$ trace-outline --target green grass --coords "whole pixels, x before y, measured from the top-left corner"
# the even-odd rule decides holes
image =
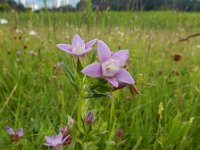
[[[1,13],[0,18],[4,18],[8,19],[9,24],[0,26],[0,121],[0,149],[21,149],[25,150],[48,149],[42,145],[45,141],[44,136],[49,135],[56,134],[60,128],[67,124],[67,115],[71,115],[77,100],[77,94],[61,69],[58,73],[54,68],[54,64],[62,62],[73,68],[73,57],[57,49],[55,44],[62,43],[70,43],[75,33],[79,34],[88,41],[96,37],[106,42],[113,52],[122,49],[129,49],[130,53],[129,71],[133,76],[136,82],[136,85],[141,94],[132,96],[127,87],[113,94],[115,98],[114,128],[110,128],[109,123],[111,104],[110,98],[103,98],[89,99],[89,109],[94,111],[96,120],[93,128],[95,132],[106,131],[110,131],[103,140],[101,144],[97,145],[100,149],[108,148],[109,149],[176,149],[185,150],[189,149],[194,150],[200,149],[200,112],[200,83],[199,79],[200,75],[200,50],[197,45],[200,45],[200,37],[193,38],[188,41],[177,43],[179,39],[186,36],[199,31],[200,23],[200,13],[170,12],[100,12],[92,14],[94,19],[92,25],[88,31],[81,13],[76,12],[72,13],[40,13],[36,14],[32,13]],[[18,145],[11,143],[5,128],[8,125],[16,129],[20,126],[24,128],[25,135]],[[123,128],[125,134],[122,140],[117,140],[114,133],[117,128]],[[175,62],[172,57],[174,53],[181,53],[183,57],[180,61]],[[162,101],[164,108],[161,119],[158,113],[159,105]],[[27,33],[31,30],[37,31],[38,35],[33,37]],[[15,26],[23,32],[19,34],[14,31]],[[30,50],[34,51],[37,55],[31,55]],[[65,35],[69,35],[69,40],[65,40]],[[21,52],[20,56],[16,55],[17,50]],[[76,112],[71,116],[76,119]],[[92,147],[88,146],[88,149],[95,149]],[[190,119],[194,117],[193,123]],[[16,61],[20,58],[20,62]],[[111,132],[113,136],[109,136]]]

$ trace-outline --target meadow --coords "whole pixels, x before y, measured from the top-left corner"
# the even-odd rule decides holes
[[[5,150],[28,150],[51,149],[44,145],[46,136],[57,135],[59,129],[67,125],[69,115],[77,122],[77,114],[76,105],[79,97],[77,91],[72,85],[65,67],[59,64],[63,64],[69,68],[73,68],[75,60],[72,56],[60,50],[55,46],[59,43],[71,43],[73,36],[78,34],[87,41],[97,38],[105,42],[112,51],[116,51],[125,49],[129,49],[129,55],[128,70],[135,80],[139,94],[132,94],[128,87],[108,93],[104,88],[105,96],[100,95],[95,97],[87,98],[87,106],[83,109],[82,118],[83,120],[87,111],[92,110],[95,116],[95,122],[89,127],[77,127],[77,131],[72,131],[72,143],[63,149],[110,149],[141,150],[145,149],[164,150],[196,150],[200,149],[200,67],[200,36],[188,38],[188,36],[200,32],[200,13],[192,13],[169,11],[151,11],[149,12],[93,12],[92,16],[92,20],[89,24],[81,12],[57,13],[44,12],[36,13],[31,12],[23,13],[0,13],[0,18],[4,18],[8,20],[8,24],[0,24],[0,121],[0,149]],[[21,127],[24,129],[24,137],[16,144],[12,142],[6,130],[6,126],[12,127],[16,130]],[[83,67],[85,67],[95,55],[96,46],[95,44],[93,52],[85,56]],[[80,76],[85,80],[86,76]],[[86,78],[93,80],[90,76]]]

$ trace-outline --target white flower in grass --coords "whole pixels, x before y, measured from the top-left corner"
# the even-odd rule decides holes
[[[0,24],[8,24],[8,21],[7,20],[2,18],[1,20],[0,18]]]
[[[32,30],[31,31],[30,30],[28,34],[32,36],[36,36],[37,34],[37,32]]]

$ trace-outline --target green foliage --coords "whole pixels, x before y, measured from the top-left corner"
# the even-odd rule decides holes
[[[91,0],[87,0],[86,11],[86,23],[88,27],[92,24],[93,20],[92,11],[92,1]]]

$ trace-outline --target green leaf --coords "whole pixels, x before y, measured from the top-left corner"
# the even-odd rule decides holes
[[[101,132],[96,134],[96,136],[100,136],[100,137],[105,135],[109,132],[107,131],[103,131]]]
[[[83,69],[83,67],[81,63],[79,57],[77,60],[77,64],[76,69],[79,76],[82,77],[84,76],[82,72],[81,74],[81,70]]]
[[[97,50],[93,51],[91,58],[90,63],[93,63],[96,59],[97,51],[95,51]]]
[[[77,91],[78,91],[78,88],[75,81],[75,76],[71,69],[67,66],[63,64],[62,63],[63,70],[65,74],[69,80],[70,82]]]
[[[136,144],[135,145],[132,150],[137,150],[139,147],[142,141],[142,136],[140,136],[139,139],[138,139]]]
[[[93,93],[88,96],[84,98],[87,98],[85,99],[90,98],[94,98],[105,97],[110,98],[112,97],[108,94],[104,93]]]
[[[89,88],[91,91],[98,91],[100,93],[111,92],[113,88],[113,87],[108,84],[107,83],[104,79],[97,79],[94,81],[95,80],[91,80],[91,82]]]
[[[109,145],[114,145],[112,146],[116,145],[116,142],[112,140],[110,141],[106,141],[105,143]]]

